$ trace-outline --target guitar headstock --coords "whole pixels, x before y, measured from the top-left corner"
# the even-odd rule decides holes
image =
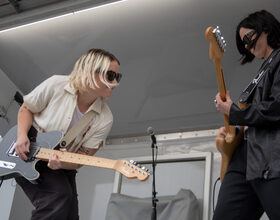
[[[137,178],[142,181],[144,181],[148,179],[151,174],[148,169],[147,169],[141,165],[132,160],[129,161],[131,162],[124,160],[118,160],[114,167],[114,169],[122,174],[128,178]]]
[[[205,32],[205,36],[210,42],[209,53],[209,57],[212,59],[221,59],[222,56],[225,51],[226,43],[225,39],[224,39],[218,26],[214,29],[213,27],[208,27]]]

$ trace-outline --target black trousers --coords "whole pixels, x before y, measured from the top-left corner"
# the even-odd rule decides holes
[[[270,220],[280,220],[280,178],[267,180],[260,178],[249,181],[246,180],[246,146],[242,145],[234,154],[229,169],[224,178],[220,189],[217,204],[214,213],[213,220],[259,220],[259,219],[265,210]]]
[[[33,184],[28,181],[22,177],[17,177],[16,181],[21,187],[32,203],[35,208],[32,212],[31,220],[79,220],[78,211],[78,201],[77,196],[76,183],[75,179],[77,171],[75,170],[52,170],[47,167],[45,162],[40,161],[37,166],[40,173],[39,184]]]

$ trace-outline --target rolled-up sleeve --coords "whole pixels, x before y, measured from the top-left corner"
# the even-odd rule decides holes
[[[33,113],[38,113],[42,111],[47,105],[52,96],[53,90],[50,85],[54,84],[53,83],[54,77],[50,77],[39,85],[32,91],[28,94],[24,96],[24,103],[27,108],[28,109]]]

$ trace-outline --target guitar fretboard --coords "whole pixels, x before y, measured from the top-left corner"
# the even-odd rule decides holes
[[[78,164],[83,165],[99,167],[105,168],[114,169],[115,164],[117,161],[109,159],[104,158],[100,158],[91,156],[74,153],[68,152],[63,152],[58,150],[54,150],[45,148],[40,148],[40,150],[36,156],[35,157],[42,160],[49,160],[49,159],[54,153],[58,156],[60,161],[65,162]]]

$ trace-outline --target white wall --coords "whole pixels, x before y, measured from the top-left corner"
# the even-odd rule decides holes
[[[13,97],[16,91],[20,91],[17,88],[9,79],[0,68],[0,106],[3,106],[7,112],[6,117],[4,118],[0,118],[0,135],[3,136],[12,126],[16,124],[17,114],[17,113],[19,106],[14,100],[13,102]],[[12,180],[5,180],[3,183],[2,187],[0,189],[0,206],[1,220],[8,220],[9,218],[11,208],[13,199],[14,197],[15,186],[15,182]]]
[[[93,219],[104,220],[106,215],[106,211],[113,185],[114,172],[100,168],[85,167],[80,170],[78,182],[78,187],[80,206],[80,216],[82,220]],[[199,201],[202,210],[204,175],[204,170],[205,162],[199,162],[195,161],[193,162],[158,164],[156,171],[156,184],[157,196],[175,195],[181,188],[189,189],[193,191]],[[174,135],[170,134],[166,135],[160,135],[159,148],[158,155],[167,155],[182,154],[194,152],[213,152],[211,193],[210,206],[210,219],[212,218],[213,210],[212,197],[213,199],[213,187],[215,180],[219,177],[220,167],[220,153],[216,151],[215,138],[216,130],[207,130],[209,131],[185,132],[186,138],[180,138],[181,135]],[[126,139],[121,139],[115,142],[113,141],[96,155],[100,157],[115,159],[128,158],[133,159],[137,157],[146,156],[151,157],[152,154],[150,140],[142,141],[137,138],[131,138],[126,144]],[[145,182],[141,182],[136,179],[128,179],[123,176],[123,181],[121,193],[138,197],[152,197],[152,177]],[[219,181],[216,186],[215,197],[215,203],[216,203],[220,185]],[[145,165],[151,170],[151,165]],[[264,217],[260,220],[267,220],[268,218]],[[167,140],[171,137],[176,138],[172,140]]]
[[[0,206],[1,220],[9,220],[9,217],[12,204],[14,196],[15,188],[15,182],[13,179],[9,179],[4,181],[0,189]]]

